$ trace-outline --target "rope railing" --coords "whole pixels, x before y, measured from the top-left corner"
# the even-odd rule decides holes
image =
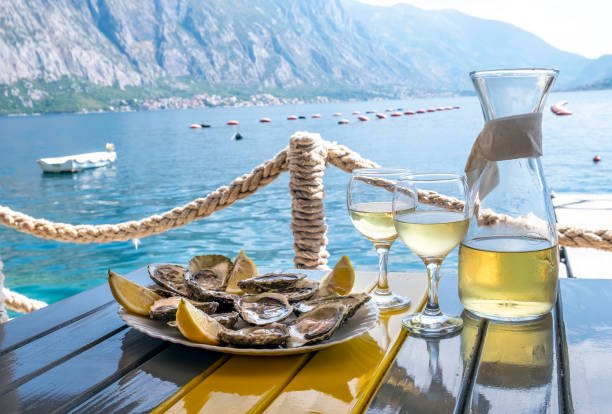
[[[136,239],[158,234],[203,218],[255,193],[259,189],[274,181],[282,172],[289,171],[290,175],[289,187],[292,197],[292,221],[291,226],[294,238],[294,263],[297,268],[321,268],[326,266],[329,255],[326,248],[328,242],[324,208],[324,173],[328,163],[348,173],[357,168],[372,168],[380,165],[362,157],[356,152],[342,145],[322,139],[319,134],[296,132],[290,139],[289,146],[279,152],[271,159],[254,168],[251,172],[234,179],[229,185],[220,187],[203,197],[171,210],[136,221],[130,221],[114,224],[86,225],[74,225],[35,218],[0,204],[0,224],[13,229],[39,238],[72,243],[103,243]],[[573,247],[588,247],[612,252],[612,230],[592,230],[567,226],[557,226],[560,244]],[[435,193],[423,193],[418,196],[433,204],[456,206],[457,200]]]

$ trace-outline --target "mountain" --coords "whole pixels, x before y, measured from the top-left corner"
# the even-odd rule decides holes
[[[380,7],[344,0],[153,0],[148,2],[129,0],[14,0],[4,3],[0,13],[0,113],[104,108],[116,102],[128,102],[174,95],[187,97],[199,93],[234,95],[245,98],[254,93],[273,93],[280,96],[309,98],[320,95],[338,98],[398,97],[411,94],[471,92],[468,71],[480,68],[515,67],[555,67],[562,70],[557,87],[572,87],[588,78],[592,60],[556,49],[530,33],[505,23],[475,18],[453,11],[426,11],[407,5]]]
[[[612,88],[612,55],[604,55],[588,64],[579,74],[576,83],[584,87],[594,89],[603,89]]]

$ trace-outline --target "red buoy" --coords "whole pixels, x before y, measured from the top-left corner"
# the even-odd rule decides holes
[[[236,120],[229,120],[226,124],[232,126],[239,125],[239,122]]]
[[[600,162],[601,160],[601,156],[599,155],[595,155],[593,158],[593,162],[596,163]]]
[[[296,115],[289,115],[287,118],[287,120],[296,120],[298,119]]]

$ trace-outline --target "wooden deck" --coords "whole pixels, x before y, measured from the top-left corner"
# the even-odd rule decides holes
[[[612,358],[609,351],[612,345],[612,280],[562,279],[560,300],[552,314],[536,323],[525,325],[498,324],[485,320],[476,320],[464,315],[465,327],[461,335],[437,340],[427,340],[406,335],[400,324],[403,314],[382,315],[380,325],[370,333],[345,344],[315,353],[283,358],[230,357],[149,338],[125,326],[117,314],[118,307],[106,285],[90,290],[0,326],[0,412],[149,412],[267,412],[368,412],[379,413],[412,412],[564,412],[606,413],[612,405]],[[441,283],[440,299],[443,308],[450,313],[461,313],[456,277],[445,275]],[[413,297],[418,304],[424,288],[424,275],[392,276],[397,289]],[[146,272],[142,269],[128,276],[141,283],[147,282]],[[363,283],[369,278],[358,274]]]

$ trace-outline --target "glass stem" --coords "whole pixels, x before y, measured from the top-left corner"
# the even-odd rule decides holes
[[[388,258],[389,246],[381,245],[376,245],[376,250],[379,256],[379,274],[377,284],[375,291],[375,295],[390,295],[387,274]]]
[[[438,302],[438,286],[440,278],[440,262],[430,262],[426,263],[428,282],[428,294],[426,306],[423,313],[429,316],[433,316],[440,315],[441,313]]]

